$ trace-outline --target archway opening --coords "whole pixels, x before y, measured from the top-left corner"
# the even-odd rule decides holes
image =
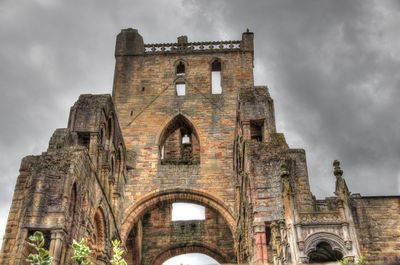
[[[158,193],[143,199],[131,210],[122,227],[122,237],[127,250],[126,255],[126,259],[129,265],[160,265],[165,261],[170,258],[178,255],[190,253],[200,253],[208,255],[218,261],[218,263],[232,263],[236,262],[236,257],[234,249],[233,230],[234,220],[221,202],[211,196],[198,191],[193,191],[173,190],[173,191]],[[173,204],[178,205],[194,206],[199,209],[204,208],[204,217],[200,218],[194,217],[188,208],[181,210],[181,215],[178,220],[172,220]],[[185,218],[181,218],[183,214]]]
[[[317,263],[334,262],[339,260],[343,258],[343,254],[340,251],[332,249],[331,245],[326,242],[322,242],[317,245],[315,250],[309,253],[309,262],[312,263]]]
[[[187,254],[183,254],[172,257],[165,261],[162,265],[174,265],[179,264],[186,265],[190,264],[191,265],[216,265],[220,264],[218,261],[211,257],[207,255],[200,253],[191,253]]]
[[[200,145],[198,136],[193,126],[188,119],[187,119],[182,115],[178,115],[169,123],[163,131],[160,141],[160,150],[161,164],[171,164],[184,165],[199,164],[200,160]]]

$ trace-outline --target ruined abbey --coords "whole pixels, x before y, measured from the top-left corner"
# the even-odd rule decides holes
[[[23,265],[32,248],[26,243],[28,236],[38,230],[44,234],[54,264],[74,264],[70,258],[72,254],[71,241],[86,238],[92,250],[94,264],[108,264],[111,254],[111,239],[120,239],[126,251],[125,258],[129,265],[160,265],[171,257],[187,253],[203,253],[223,264],[297,264],[333,261],[346,257],[355,263],[362,256],[366,256],[368,264],[400,264],[400,196],[365,197],[349,192],[339,161],[334,161],[332,178],[336,178],[335,196],[317,201],[310,190],[305,151],[288,147],[283,134],[276,131],[273,101],[266,86],[255,86],[253,76],[254,53],[252,32],[244,32],[241,40],[229,41],[189,42],[186,36],[179,36],[176,43],[145,44],[141,35],[134,29],[124,29],[117,36],[115,54],[116,62],[112,95],[81,95],[71,108],[67,127],[55,130],[49,142],[48,149],[40,155],[28,156],[22,160],[0,254],[0,264]],[[192,203],[204,206],[206,217],[202,220],[172,220],[172,205],[179,202]]]

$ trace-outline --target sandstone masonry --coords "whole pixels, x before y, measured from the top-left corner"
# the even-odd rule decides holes
[[[0,256],[0,264],[27,264],[25,259],[32,250],[26,243],[27,237],[35,231],[43,231],[55,264],[71,264],[71,241],[86,237],[93,252],[93,264],[107,264],[111,256],[111,239],[120,239],[126,250],[125,258],[130,265],[159,265],[174,256],[187,253],[201,253],[211,256],[220,263],[295,264],[334,261],[346,257],[354,261],[365,255],[369,264],[400,264],[400,196],[364,197],[358,194],[350,195],[338,160],[333,163],[333,174],[336,180],[335,196],[317,201],[310,191],[305,150],[289,148],[282,133],[276,131],[273,101],[266,86],[255,86],[253,75],[254,49],[252,32],[244,32],[241,40],[231,41],[189,42],[186,36],[178,37],[177,43],[146,44],[136,29],[124,29],[117,37],[115,54],[116,62],[112,95],[81,95],[71,110],[67,128],[56,130],[50,140],[47,151],[37,156],[26,156],[21,163]],[[171,215],[175,202],[195,203],[205,207],[205,220],[173,221]]]

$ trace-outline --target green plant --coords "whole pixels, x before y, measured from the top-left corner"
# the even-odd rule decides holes
[[[74,251],[74,255],[70,258],[80,263],[80,265],[92,265],[92,263],[90,261],[90,257],[91,251],[89,247],[87,246],[86,241],[83,237],[80,241],[81,242],[75,242],[77,241],[73,240],[72,247]]]
[[[122,258],[123,253],[124,253],[123,249],[119,247],[120,243],[118,240],[115,240],[112,242],[113,246],[113,250],[114,254],[113,258],[111,262],[112,265],[127,265],[126,261]]]
[[[360,256],[359,259],[358,264],[360,265],[364,265],[366,262],[366,257],[364,256]]]
[[[29,239],[28,244],[33,247],[34,247],[37,252],[36,254],[30,254],[27,259],[26,261],[33,265],[50,265],[52,261],[52,257],[48,255],[50,254],[49,253],[45,248],[44,250],[44,245],[45,241],[42,233],[38,231],[37,230],[34,234],[29,237]]]
[[[349,258],[346,257],[341,259],[339,262],[343,265],[351,264],[358,265],[364,265],[366,262],[366,257],[364,256],[360,256],[358,261],[356,262],[350,262]]]

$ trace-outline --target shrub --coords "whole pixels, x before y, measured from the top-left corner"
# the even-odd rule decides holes
[[[34,254],[33,253],[29,255],[26,261],[33,265],[51,265],[52,259],[53,258],[49,256],[48,250],[47,250],[43,248],[45,241],[43,235],[40,231],[36,231],[33,235],[29,237],[29,239],[28,244],[33,247],[34,247],[37,252],[38,253]]]
[[[87,246],[86,241],[86,240],[82,238],[80,241],[81,242],[75,242],[77,241],[73,240],[72,247],[74,251],[74,255],[70,258],[78,262],[79,264],[84,265],[92,265],[92,263],[90,261],[90,257],[91,251],[89,247]]]

